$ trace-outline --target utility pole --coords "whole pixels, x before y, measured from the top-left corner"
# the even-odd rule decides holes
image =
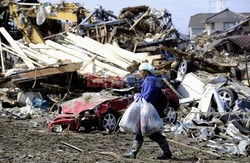
[[[225,1],[227,0],[217,0],[216,5],[216,11],[217,13],[225,9]]]
[[[208,0],[209,6],[209,13],[211,13],[210,6],[211,8],[211,0]]]

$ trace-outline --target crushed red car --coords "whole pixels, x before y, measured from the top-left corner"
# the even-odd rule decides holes
[[[74,131],[78,131],[83,129],[86,131],[91,131],[93,127],[98,127],[96,128],[112,131],[114,130],[117,124],[118,119],[122,114],[122,113],[129,105],[133,101],[133,97],[119,97],[108,95],[102,95],[99,93],[85,93],[82,97],[72,100],[62,104],[62,114],[57,117],[49,124],[48,129],[52,130],[55,125],[60,125],[62,128],[69,127],[69,130]]]
[[[119,118],[133,101],[135,99],[131,96],[126,96],[122,97],[109,95],[102,95],[99,93],[85,93],[82,97],[72,100],[62,104],[62,114],[56,117],[48,126],[49,131],[68,128],[71,131],[82,131],[88,132],[96,128],[101,130],[105,130],[110,132],[116,129]],[[176,94],[174,94],[169,88],[165,88],[167,89],[163,90],[167,100],[169,100],[168,113],[164,120],[170,123],[175,123],[177,119],[177,114],[174,112],[178,110],[179,104],[179,100]]]

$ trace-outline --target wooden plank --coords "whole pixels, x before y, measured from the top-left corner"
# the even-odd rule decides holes
[[[2,49],[7,52],[10,52],[8,53],[18,56],[20,55],[16,53],[13,49],[5,47],[2,48]],[[40,67],[44,67],[44,66],[28,58],[29,61],[35,65],[39,66]],[[2,42],[2,44],[3,44],[3,43]]]
[[[64,47],[61,45],[56,43],[52,43],[52,41],[46,41],[50,46],[54,46],[61,49],[61,50],[66,52],[70,54],[80,58],[81,59],[83,60],[81,61],[87,61],[91,58],[89,57],[88,57],[83,53],[80,51],[76,51],[78,50],[71,49]],[[112,66],[108,64],[103,63],[97,60],[96,61],[95,59],[94,64],[103,69],[104,68],[110,71],[114,74],[117,74],[119,76],[124,76],[128,74],[128,72]],[[54,44],[56,45],[51,45]],[[92,56],[94,55],[93,53]]]
[[[145,57],[145,60],[149,61],[148,62],[148,63],[153,64],[154,59],[155,60],[161,59],[164,57],[161,55],[154,55],[150,56]]]
[[[160,46],[160,49],[167,50],[167,51],[177,55],[180,56],[186,57],[191,55],[188,53],[182,52],[182,51],[171,48],[164,46]]]
[[[108,41],[108,33],[106,24],[104,24],[104,35],[105,33],[104,39],[105,37],[104,43],[107,43]]]
[[[67,54],[68,58],[68,59],[72,58],[76,59],[77,57],[77,62],[83,61],[87,61],[89,58],[85,55],[78,51],[70,49],[58,43],[54,42],[50,40],[46,40],[48,41],[45,41],[46,45],[47,45],[53,48],[53,49],[57,49],[60,50],[66,54]]]
[[[100,37],[99,32],[96,24],[95,28],[96,32],[96,39],[99,43],[100,41]]]
[[[161,55],[150,55],[152,56],[147,56],[146,59],[148,58],[153,60],[154,59],[160,59],[165,58]]]
[[[42,64],[48,65],[53,64],[57,62],[58,61],[52,58],[48,58],[47,56],[37,52],[37,51],[34,50],[29,48],[26,46],[20,43],[19,44],[19,45],[22,49],[25,54],[26,54],[31,58],[38,61],[44,63]]]
[[[58,60],[59,59],[63,61],[67,60],[73,62],[82,62],[82,60],[78,58],[74,57],[69,54],[62,52],[64,51],[53,49],[55,50],[40,50],[41,53],[48,56],[52,58],[54,58]]]
[[[116,64],[116,65],[125,69],[130,65],[128,64],[127,64],[116,58],[110,54],[113,52],[108,51],[103,48],[99,48],[98,46],[95,46],[96,43],[101,44],[91,39],[94,42],[89,42],[85,40],[81,37],[79,35],[79,37],[69,33],[69,36],[66,38],[68,38],[72,41],[76,41],[76,44],[89,51],[90,51],[95,54],[100,55],[108,59],[111,63]],[[119,76],[123,76],[127,74],[128,74],[128,72],[124,70],[117,68],[108,64],[101,63],[100,61],[96,60],[95,59],[94,63],[99,66],[119,75]]]
[[[62,144],[67,145],[67,146],[72,148],[80,152],[83,152],[83,150],[75,146],[62,141],[61,142]]]
[[[76,71],[80,69],[81,63],[69,63],[71,64],[61,65],[57,67],[49,67],[37,69],[31,71],[21,72],[17,74],[11,76],[13,83],[18,83],[20,82],[32,80],[46,77],[46,76],[58,74],[68,72],[72,72]]]
[[[136,51],[138,42],[136,40],[133,51],[135,54]]]
[[[210,155],[216,157],[220,158],[222,156],[218,154],[210,151],[200,149],[200,148],[195,147],[181,143],[173,140],[167,139],[168,142],[175,145],[183,147],[196,151],[201,152],[201,153]]]
[[[73,50],[77,52],[76,54],[79,54],[77,53],[81,54],[81,58],[83,55],[83,57],[87,57],[92,56],[90,57],[97,55],[95,54],[90,52],[83,49],[79,47],[76,47],[74,44],[76,43],[72,42],[70,43],[72,44],[64,44],[62,45],[70,49],[71,50]],[[97,56],[96,59],[108,62],[108,61],[107,59],[100,56]],[[85,59],[87,60],[90,58]]]
[[[163,80],[175,94],[181,99],[183,98],[175,89],[167,80],[166,78],[163,78]]]
[[[126,69],[129,65],[120,60],[120,58],[119,58],[115,55],[109,50],[104,47],[104,45],[90,38],[86,37],[83,38],[79,36],[77,36],[70,34],[70,39],[78,40],[76,41],[79,43],[81,43],[81,47],[82,47],[87,50],[98,55],[103,57],[107,59],[111,62],[118,65],[118,66],[124,68],[122,69]],[[118,63],[120,64],[117,64]]]
[[[80,71],[83,71],[94,59],[98,56],[95,55],[91,57],[88,61],[84,62],[80,69]]]
[[[1,61],[2,73],[5,73],[5,70],[4,59],[2,51],[2,46],[1,42],[2,44],[1,37],[0,35],[0,51]]]
[[[80,40],[82,40],[79,42],[82,42],[83,46],[90,51],[94,52],[94,53],[104,57],[108,59],[111,62],[124,69],[125,71],[130,65],[125,62],[124,62],[119,58],[112,52],[104,47],[104,45],[90,38],[86,37],[83,38],[79,36],[76,37]]]
[[[129,30],[132,30],[142,19],[150,13],[150,9],[148,9],[135,23],[131,26]]]
[[[127,71],[125,71],[121,69],[115,67],[108,64],[103,63],[97,60],[95,60],[94,63],[95,64],[99,66],[112,72],[113,73],[117,74],[117,76],[123,77],[129,74],[129,72]]]
[[[55,58],[50,58],[45,55],[42,54],[38,55],[35,53],[26,49],[23,49],[24,52],[31,58],[38,61],[39,62],[41,62],[45,65],[49,65],[54,64],[59,60],[53,59]]]
[[[142,62],[144,60],[142,59],[137,57],[136,54],[136,53],[131,52],[120,48],[114,45],[109,44],[105,44],[106,47],[121,57],[128,61],[132,63],[134,61],[138,62]]]
[[[212,62],[208,62],[211,64],[217,65],[223,67],[234,67],[238,66],[238,63],[226,63]]]
[[[22,58],[22,59],[25,63],[30,69],[34,69],[36,67],[33,64],[28,58],[22,50],[18,45],[9,34],[5,29],[6,28],[1,27],[0,29],[0,33],[2,33],[2,34],[5,38],[10,44],[15,51],[16,51],[20,58]]]

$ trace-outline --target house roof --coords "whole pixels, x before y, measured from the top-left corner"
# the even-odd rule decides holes
[[[250,13],[239,13],[247,17],[249,17],[250,15]]]
[[[226,9],[218,13],[201,13],[191,16],[189,24],[189,27],[194,28],[205,28],[205,21],[210,22],[222,22],[220,21],[227,22],[232,22],[243,20],[248,16],[250,16],[250,13],[237,13],[233,12],[228,9]],[[219,15],[224,13],[227,13],[224,16],[225,18]],[[229,12],[224,12],[227,11]]]
[[[226,9],[222,11],[211,16],[204,20],[206,22],[235,22],[243,20],[247,18],[248,17],[242,14],[233,12],[228,9]]]
[[[191,16],[189,24],[189,27],[198,28],[204,28],[205,24],[202,23],[204,20],[211,16],[215,14],[216,13],[201,13]]]

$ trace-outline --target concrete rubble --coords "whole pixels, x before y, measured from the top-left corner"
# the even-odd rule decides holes
[[[177,105],[170,104],[168,117],[163,119],[173,119],[166,125],[165,132],[171,131],[177,137],[183,134],[198,144],[205,144],[201,147],[223,155],[244,155],[250,157],[250,82],[249,78],[250,30],[250,17],[224,32],[215,36],[200,36],[194,42],[187,39],[174,28],[171,16],[167,9],[158,10],[145,6],[139,6],[123,8],[118,16],[98,5],[93,13],[83,9],[83,14],[77,13],[77,19],[74,18],[72,23],[64,24],[64,29],[54,32],[47,31],[49,35],[41,37],[41,43],[36,42],[35,32],[23,26],[16,26],[10,27],[8,21],[18,23],[16,19],[12,19],[8,12],[9,8],[3,2],[1,6],[0,48],[1,62],[0,87],[0,117],[12,116],[16,119],[31,119],[39,117],[46,117],[45,122],[52,128],[52,123],[61,127],[55,131],[66,129],[62,122],[67,123],[71,131],[77,131],[81,129],[80,122],[91,119],[94,110],[101,106],[117,104],[121,107],[119,112],[123,112],[133,100],[133,96],[140,91],[140,84],[143,80],[137,76],[137,67],[144,62],[148,62],[154,65],[158,71],[157,76],[161,82],[163,87],[175,95],[178,101]],[[51,4],[43,4],[39,7],[33,6],[37,11],[36,22],[27,22],[33,28],[40,28],[45,21],[47,15],[53,16],[62,12],[68,12],[67,5],[61,4],[60,10]],[[71,101],[73,108],[80,109],[79,116],[69,116],[70,121],[65,120],[61,113],[66,113],[64,104]],[[8,4],[18,5],[19,17],[25,19],[32,16],[25,12],[26,5],[22,5],[8,0]],[[117,115],[106,108],[110,116],[101,120],[108,122],[113,114],[116,121],[120,121]],[[112,131],[104,122],[102,128],[110,133],[115,130],[116,126],[112,126]],[[84,129],[90,131],[93,127],[89,128],[85,125]],[[91,110],[81,112],[83,108]],[[53,120],[57,115],[60,119]],[[100,120],[104,117],[96,117]],[[35,126],[40,122],[34,122]],[[76,102],[77,97],[80,102]]]

